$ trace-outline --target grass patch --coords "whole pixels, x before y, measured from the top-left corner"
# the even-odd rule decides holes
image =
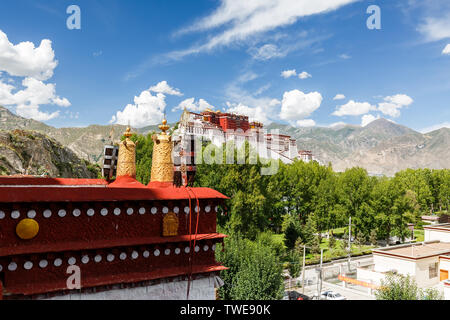
[[[414,229],[414,237],[415,237],[417,242],[423,242],[424,240],[424,230],[420,230]]]

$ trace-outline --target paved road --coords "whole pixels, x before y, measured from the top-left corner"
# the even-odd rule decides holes
[[[344,288],[339,285],[335,285],[328,283],[324,282],[322,286],[322,292],[324,291],[331,290],[339,293],[343,296],[347,298],[347,300],[375,300],[375,297],[371,296],[364,292],[359,290],[350,289]],[[305,287],[305,294],[310,297],[317,295],[317,285],[312,285],[314,286],[309,286]],[[302,289],[297,289],[298,292],[302,293]]]
[[[324,281],[322,285],[322,292],[324,291],[331,290],[339,293],[344,296],[349,300],[376,300],[373,296],[368,295],[367,289],[360,287],[357,289],[345,288],[341,285],[341,281],[339,284],[335,284]],[[310,266],[305,268],[305,280],[311,280],[314,284],[305,287],[305,294],[311,297],[317,294],[317,277],[318,275],[316,269],[317,265],[315,266]],[[362,257],[358,260],[352,260],[352,266],[355,261],[357,261],[362,264],[371,263],[372,259],[372,256],[368,256],[366,257]],[[344,262],[339,261],[338,263],[330,263],[323,267],[325,268],[336,268],[341,264],[348,265]],[[296,290],[301,293],[302,289]]]

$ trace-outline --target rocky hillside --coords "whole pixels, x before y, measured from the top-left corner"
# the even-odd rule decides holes
[[[378,119],[365,127],[345,125],[329,128],[322,127],[298,128],[276,124],[269,125],[269,129],[278,129],[281,133],[285,132],[296,138],[299,149],[305,149],[313,151],[314,155],[324,164],[331,162],[335,170],[342,171],[349,167],[360,166],[366,168],[371,174],[383,174],[391,176],[397,172],[409,168],[425,168],[435,169],[450,168],[450,129],[446,128],[425,134],[420,133],[408,128],[384,119]]]
[[[16,129],[36,131],[56,140],[73,151],[79,157],[93,163],[101,163],[102,159],[104,145],[109,144],[111,140],[115,142],[119,141],[127,126],[119,125],[92,125],[80,128],[76,127],[72,128],[55,128],[44,124],[38,121],[23,118],[14,114],[7,109],[0,106],[0,130],[14,130]],[[149,132],[158,130],[158,126],[154,125],[139,129],[133,129],[134,132],[145,134]]]
[[[0,130],[0,175],[13,175],[17,174],[34,175],[47,175],[53,177],[76,178],[97,178],[99,172],[99,168],[77,157],[74,152],[54,140],[34,131],[17,130],[9,131]]]
[[[332,127],[297,128],[286,125],[272,123],[267,129],[278,129],[280,133],[286,133],[296,138],[299,149],[311,150],[318,159],[324,164],[331,162],[335,170],[341,171],[354,166],[361,166],[367,169],[369,173],[390,175],[407,168],[429,168],[433,169],[450,168],[450,129],[445,128],[426,134],[422,134],[406,127],[384,119],[379,119],[364,127],[351,125],[343,125]],[[109,144],[111,140],[110,135],[112,131],[112,141],[118,141],[127,126],[115,125],[93,125],[83,128],[55,128],[33,120],[25,119],[15,115],[5,108],[0,107],[0,129],[9,130],[18,129],[38,131],[57,141],[71,150],[80,158],[96,163],[101,163],[104,145]],[[133,131],[144,134],[158,130],[158,126],[151,126],[139,129],[133,129]]]

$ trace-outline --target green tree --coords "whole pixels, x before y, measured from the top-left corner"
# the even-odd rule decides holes
[[[331,232],[329,238],[329,248],[331,249],[335,247],[336,245],[336,240],[334,236],[333,232]]]
[[[442,296],[437,289],[431,289],[423,290],[418,287],[416,282],[411,276],[407,275],[407,276],[396,274],[388,273],[385,278],[381,282],[380,288],[375,293],[376,299],[379,300],[441,300]]]
[[[254,242],[244,238],[237,234],[232,234],[229,238],[225,239],[225,251],[216,250],[216,259],[225,265],[230,269],[221,272],[221,277],[226,284],[218,290],[222,299],[229,300],[241,299],[244,300],[270,300],[279,299],[283,296],[284,286],[282,272],[282,266],[272,246],[266,244],[267,238],[261,238]]]
[[[340,189],[342,193],[343,205],[347,213],[347,219],[350,215],[352,218],[352,226],[353,224],[357,232],[362,232],[365,236],[369,236],[371,229],[376,226],[372,208],[369,203],[371,191],[377,179],[369,177],[365,169],[356,167],[356,168],[347,169],[340,177]]]
[[[289,249],[293,249],[297,240],[301,235],[301,225],[299,219],[290,215],[291,214],[285,214],[282,226],[282,230],[284,234],[284,240],[285,246]]]
[[[292,250],[289,255],[289,259],[288,270],[291,277],[292,278],[297,278],[300,274],[302,267],[301,263],[303,255],[297,250]]]
[[[370,234],[369,240],[371,245],[372,245],[376,246],[377,244],[377,231],[374,229],[373,229]]]

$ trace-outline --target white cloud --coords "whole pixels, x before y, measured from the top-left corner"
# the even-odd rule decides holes
[[[72,104],[65,98],[61,98],[56,95],[56,88],[55,84],[46,84],[43,82],[34,78],[26,77],[22,82],[23,89],[13,93],[16,88],[14,86],[3,83],[0,79],[0,104],[7,106],[15,106],[17,115],[27,118],[31,118],[40,121],[47,121],[55,118],[59,116],[59,111],[50,113],[39,111],[40,105],[56,105],[62,107],[68,107]]]
[[[282,102],[281,111],[279,115],[280,118],[287,121],[291,123],[298,120],[302,120],[310,116],[313,112],[319,108],[323,100],[322,95],[318,92],[313,92],[306,94],[298,90],[292,90],[284,93]]]
[[[227,105],[231,112],[237,113],[242,111],[251,119],[262,122],[267,125],[271,123],[278,113],[274,108],[282,103],[278,99],[266,96],[261,96],[254,94],[243,88],[243,85],[259,76],[252,72],[246,72],[230,83],[226,88],[226,92],[225,93],[228,100]]]
[[[348,115],[353,116],[357,116],[361,115],[366,114],[373,110],[376,110],[376,107],[367,102],[355,102],[354,100],[350,100],[347,104],[343,105],[337,107],[337,110],[332,113],[332,115],[339,116],[346,116]]]
[[[378,110],[382,112],[383,114],[388,115],[395,118],[395,117],[399,117],[401,113],[400,110],[401,108],[406,107],[413,103],[413,99],[410,97],[404,94],[396,94],[398,95],[384,97],[386,98],[383,99],[387,102],[379,103],[378,106]]]
[[[286,79],[291,77],[293,76],[297,76],[296,70],[294,69],[292,70],[288,70],[282,71],[281,76]]]
[[[448,13],[444,16],[436,17],[426,17],[425,22],[418,27],[418,31],[422,33],[427,41],[436,41],[448,38],[450,38],[450,13]]]
[[[167,81],[161,81],[156,85],[149,88],[149,92],[150,91],[158,93],[161,93],[169,95],[182,96],[183,94],[177,89],[172,88],[170,85],[168,85]]]
[[[300,120],[296,121],[297,128],[298,127],[312,127],[316,125],[316,122],[314,120],[310,119],[306,119],[304,120]]]
[[[443,49],[442,54],[445,55],[450,55],[450,44],[447,44],[445,48]]]
[[[437,124],[420,130],[418,131],[424,134],[427,133],[444,128],[449,128],[450,130],[450,122],[446,121],[448,122],[444,122],[439,124]]]
[[[271,122],[268,118],[265,111],[262,107],[256,106],[258,107],[250,107],[246,105],[240,104],[242,103],[236,104],[227,103],[227,104],[230,108],[226,110],[227,112],[239,114],[248,116],[249,117],[249,121],[257,121],[266,124],[270,124]]]
[[[273,58],[278,58],[286,56],[286,53],[282,52],[276,45],[272,44],[266,44],[258,48],[252,48],[248,51],[252,56],[254,59],[263,61],[272,59]]]
[[[21,82],[22,89],[14,87],[15,82],[10,78],[6,78],[4,73],[1,74],[9,84],[7,84],[0,78],[0,104],[9,107],[15,107],[15,110],[18,115],[26,118],[31,118],[40,121],[46,121],[59,117],[60,111],[51,112],[44,112],[39,109],[41,105],[55,105],[61,107],[69,107],[71,104],[67,98],[62,98],[56,95],[56,85],[51,83],[46,84],[43,81],[50,79],[53,75],[54,70],[58,64],[53,50],[51,41],[46,39],[42,40],[38,48],[32,42],[22,42],[16,45],[9,42],[7,35],[0,30],[0,71],[4,71],[11,76],[24,77]]]
[[[194,98],[190,98],[183,101],[176,107],[172,109],[172,113],[178,110],[184,110],[185,108],[190,111],[195,112],[199,112],[203,111],[208,108],[213,110],[213,106],[203,99],[199,99],[196,103]]]
[[[306,79],[312,77],[312,75],[305,71],[302,72],[297,76],[301,79]]]
[[[334,100],[342,100],[346,98],[345,95],[341,94],[337,94],[333,99]]]
[[[344,126],[348,124],[344,122],[335,122],[327,126],[330,128],[334,128]]]
[[[352,57],[346,54],[341,54],[340,53],[339,58],[346,60],[351,58]]]
[[[388,115],[395,118],[400,116],[401,114],[399,108],[402,108],[398,105],[393,103],[379,103],[379,105],[378,110],[382,112],[383,114]]]
[[[166,105],[165,96],[162,92],[152,96],[150,89],[142,91],[140,95],[134,97],[134,104],[128,104],[122,111],[118,111],[112,118],[110,122],[111,123],[126,125],[129,123],[136,128],[157,124],[161,122],[164,116],[164,112]]]
[[[372,122],[380,118],[379,114],[377,117],[376,117],[371,114],[365,114],[367,115],[363,115],[362,119],[361,126],[364,127],[371,123]]]
[[[209,38],[207,42],[202,45],[193,47],[182,51],[178,51],[175,58],[179,59],[184,56],[214,49],[221,46],[226,46],[236,42],[241,42],[247,40],[256,35],[273,30],[280,27],[294,24],[299,18],[336,10],[340,7],[358,1],[356,0],[323,0],[319,1],[303,0],[272,0],[268,1],[252,0],[247,1],[225,0],[221,0],[221,5],[211,14],[201,19],[189,26],[177,32],[178,35],[197,31],[220,30],[217,34]]]
[[[2,31],[0,29],[0,71],[5,71],[13,76],[28,77],[32,77],[38,80],[47,80],[51,78],[54,70],[58,64],[52,47],[52,42],[47,39],[42,40],[38,48],[31,42],[21,42],[16,45],[9,42],[7,35]]]

